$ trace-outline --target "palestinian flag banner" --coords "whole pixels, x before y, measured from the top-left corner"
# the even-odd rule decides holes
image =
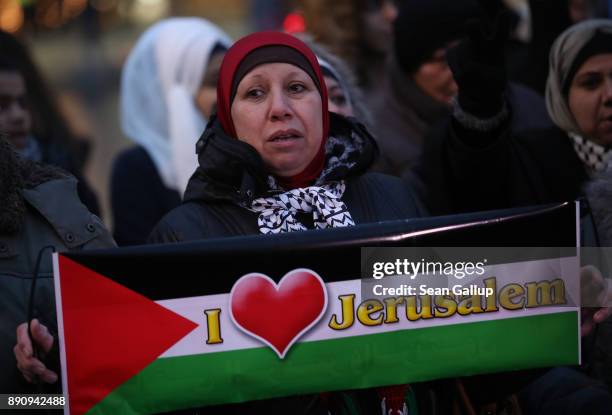
[[[148,414],[187,408],[337,390],[355,389],[485,373],[580,363],[577,207],[572,203],[552,206],[383,223],[323,231],[221,239],[191,243],[73,253],[55,254],[54,261],[63,389],[67,399],[67,414]],[[361,247],[385,248],[439,246],[521,247],[519,256],[507,261],[503,253],[510,247],[489,252],[483,273],[458,288],[426,287],[411,293],[371,295],[372,281],[383,286],[385,279],[372,279],[362,268],[370,269],[370,260],[362,257]]]

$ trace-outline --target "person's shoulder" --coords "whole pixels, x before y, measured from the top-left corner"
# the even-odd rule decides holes
[[[208,235],[208,224],[210,220],[210,213],[205,204],[193,201],[183,203],[173,209],[165,215],[163,217],[154,228],[148,239],[148,243],[163,243],[180,242],[199,239],[205,239]]]
[[[407,182],[399,177],[377,172],[368,172],[355,178],[355,182],[370,187],[374,187],[383,191],[391,191],[399,189],[410,192],[412,189],[411,185]]]
[[[165,186],[159,173],[155,165],[148,152],[142,146],[135,146],[122,151],[117,155],[113,163],[110,183],[112,196],[118,200],[127,200],[131,201],[137,199],[144,201],[151,200],[153,196],[160,200],[170,200],[174,203],[178,203],[179,197],[178,192]]]
[[[68,249],[86,248],[100,248],[111,247],[115,245],[110,234],[98,217],[89,211],[79,198],[77,191],[77,180],[71,176],[54,177],[23,189],[22,194],[26,202],[43,217],[61,238]]]
[[[212,238],[250,235],[258,232],[257,223],[257,214],[227,201],[216,201],[190,200],[184,202],[179,206],[168,213],[160,220],[150,235],[148,241],[150,243],[157,243],[178,242],[200,240]]]
[[[349,183],[349,187],[362,188],[360,189],[378,204],[386,204],[389,206],[394,206],[402,210],[402,216],[409,217],[425,216],[426,212],[421,202],[413,185],[406,180],[398,177],[376,172],[369,172],[355,178]]]
[[[516,134],[516,138],[523,146],[527,147],[533,152],[549,154],[556,154],[561,151],[561,152],[573,154],[574,152],[572,146],[571,140],[567,133],[555,126],[539,129],[534,129],[522,132]]]
[[[155,168],[151,158],[145,149],[141,146],[137,145],[123,150],[116,156],[113,165],[113,170],[118,171],[137,169],[144,169],[149,170]]]
[[[569,141],[569,137],[564,131],[559,128],[555,126],[551,126],[546,128],[541,128],[526,130],[515,134],[518,138],[523,140],[538,141],[546,142],[563,141]]]

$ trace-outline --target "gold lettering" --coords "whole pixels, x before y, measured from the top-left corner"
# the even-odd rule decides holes
[[[220,317],[221,309],[211,309],[203,311],[207,319],[207,339],[206,344],[216,344],[223,343],[223,339],[221,337],[220,321]]]
[[[481,301],[482,300],[480,295],[473,295],[462,299],[458,305],[457,310],[458,314],[462,315],[466,315],[480,313],[484,312]]]
[[[453,295],[447,295],[443,296],[436,296],[434,300],[435,300],[436,309],[434,310],[435,317],[445,318],[450,317],[456,313],[457,308],[457,304],[455,300]]]
[[[386,305],[386,318],[384,322],[386,324],[395,323],[399,322],[397,315],[397,306],[404,303],[404,297],[396,297],[394,298],[385,298],[384,301]]]
[[[406,316],[409,321],[415,321],[419,319],[428,319],[433,318],[431,307],[431,296],[419,296],[420,300],[420,308],[417,302],[417,296],[408,296],[406,303]]]
[[[357,317],[360,322],[364,325],[369,326],[374,326],[382,324],[384,312],[377,317],[373,318],[372,314],[382,311],[384,308],[383,304],[377,300],[366,300],[360,304],[357,310]]]
[[[342,309],[342,319],[340,324],[336,315],[332,315],[331,319],[328,325],[331,329],[336,330],[343,330],[351,327],[354,323],[354,304],[355,294],[348,295],[341,295],[337,298],[341,301]]]
[[[500,310],[497,306],[497,298],[496,277],[491,277],[493,278],[488,278],[484,280],[485,286],[487,288],[491,288],[493,293],[492,295],[486,295],[486,307],[485,312],[494,312]]]
[[[507,285],[503,287],[499,294],[499,303],[504,309],[513,310],[524,308],[525,298],[523,297],[524,293],[524,288],[518,284],[513,283]],[[516,303],[511,300],[518,297],[521,297],[519,302]]]
[[[527,303],[526,308],[532,308],[542,306],[566,304],[565,288],[563,279],[558,279],[551,281],[532,282],[525,284],[527,291]]]

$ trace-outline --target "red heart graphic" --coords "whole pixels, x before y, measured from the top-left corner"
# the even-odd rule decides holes
[[[318,322],[323,315],[327,307],[327,294],[324,282],[318,274],[308,269],[295,269],[286,274],[277,285],[272,279],[265,275],[257,273],[252,273],[242,276],[234,285],[230,294],[230,310],[231,318],[238,328],[268,345],[283,359],[286,353],[293,343]]]

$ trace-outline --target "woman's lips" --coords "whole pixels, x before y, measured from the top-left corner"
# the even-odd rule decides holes
[[[601,129],[602,128],[607,131],[608,131],[612,130],[612,119],[605,119],[600,122]]]
[[[285,135],[281,136],[278,136],[270,140],[273,142],[279,142],[293,140],[301,138],[300,136],[292,135]]]
[[[302,138],[302,134],[298,131],[294,129],[289,129],[285,130],[280,130],[273,133],[268,139],[268,141],[275,142],[280,142],[285,141]]]
[[[268,143],[274,151],[295,151],[301,147],[302,149],[303,137],[299,136],[283,136],[270,140]]]

